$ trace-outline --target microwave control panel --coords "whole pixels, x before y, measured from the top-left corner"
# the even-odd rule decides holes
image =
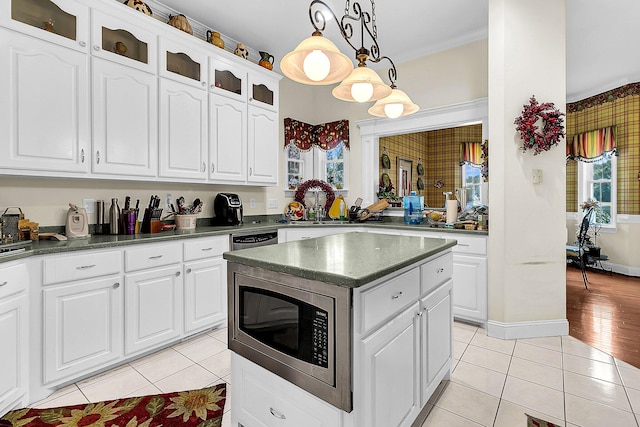
[[[326,368],[328,367],[328,313],[322,310],[316,310],[315,314],[313,317],[313,341],[312,364]]]

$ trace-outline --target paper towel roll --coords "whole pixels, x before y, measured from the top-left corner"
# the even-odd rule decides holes
[[[457,217],[457,212],[458,204],[457,200],[447,200],[446,203],[446,223],[453,223],[456,221]]]

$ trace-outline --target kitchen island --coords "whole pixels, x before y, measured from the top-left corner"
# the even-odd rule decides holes
[[[232,403],[232,426],[267,426],[278,420],[278,425],[295,426],[370,427],[409,426],[426,418],[426,403],[438,384],[450,374],[452,355],[452,281],[454,240],[355,232],[285,243],[273,246],[229,252],[223,255],[228,262],[229,346],[233,350],[232,365],[234,392]],[[302,314],[308,305],[320,317],[305,321]],[[309,352],[304,351],[306,336],[312,341]],[[252,300],[257,294],[266,295],[257,305]]]

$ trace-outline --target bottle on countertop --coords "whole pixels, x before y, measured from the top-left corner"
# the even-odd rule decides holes
[[[109,211],[110,215],[110,234],[115,235],[119,234],[120,228],[120,209],[118,203],[118,198],[112,198],[111,206]]]
[[[104,200],[96,200],[96,223],[95,234],[103,234],[104,230],[103,225],[104,227],[105,211],[105,205]]]

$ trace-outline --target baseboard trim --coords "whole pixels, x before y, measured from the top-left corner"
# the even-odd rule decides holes
[[[507,323],[489,320],[487,326],[487,335],[492,337],[504,339],[518,339],[568,335],[569,331],[569,325],[567,319],[559,319],[557,320],[529,321],[527,322],[513,322]]]
[[[617,264],[606,261],[602,261],[602,266],[606,269],[611,269],[615,273],[621,274],[627,276],[636,277],[640,277],[640,268]]]

